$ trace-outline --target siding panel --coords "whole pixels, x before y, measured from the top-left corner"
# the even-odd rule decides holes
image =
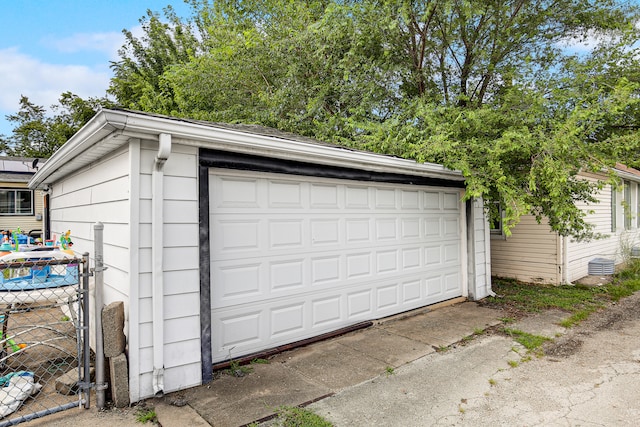
[[[558,279],[558,237],[552,232],[547,224],[539,224],[532,215],[522,217],[521,222],[512,229],[512,235],[505,238],[491,238],[491,264],[492,274],[498,277],[507,277],[529,282],[538,282],[555,283]]]

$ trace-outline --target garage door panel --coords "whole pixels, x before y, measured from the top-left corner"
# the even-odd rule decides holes
[[[267,222],[268,232],[268,246],[270,250],[287,249],[301,249],[304,247],[303,238],[303,224],[302,220],[296,219],[282,219],[280,220],[270,220]]]
[[[257,296],[261,291],[261,264],[247,264],[243,265],[236,265],[219,269],[220,273],[216,282],[218,284],[221,291],[220,295],[215,295],[222,301],[234,298],[247,298],[253,296]]]
[[[450,237],[457,238],[460,234],[460,221],[459,217],[446,217],[442,219],[443,226],[443,230],[442,234],[444,238]]]
[[[393,274],[399,271],[399,249],[392,249],[390,250],[384,250],[376,252],[376,267],[375,272],[378,274]]]
[[[352,209],[369,209],[371,206],[370,188],[363,186],[355,186],[345,185],[345,207],[347,210]]]
[[[304,323],[304,303],[302,302],[297,303],[272,309],[270,314],[271,318],[271,338],[278,338],[287,335],[303,333],[305,324]]]
[[[402,283],[402,300],[403,304],[420,303],[420,301],[423,297],[421,290],[422,290],[422,280],[411,280]]]
[[[388,311],[393,309],[398,306],[400,301],[399,296],[399,285],[396,283],[378,287],[377,290],[376,307],[377,311],[382,312]]]
[[[463,259],[460,190],[383,184],[365,184],[350,181],[215,169],[210,172],[211,281],[213,337],[212,346],[214,361],[236,357],[332,331],[356,322],[378,318],[460,296],[463,288],[462,265]]]
[[[310,224],[311,240],[312,246],[341,245],[343,240],[340,232],[343,227],[340,218],[334,217],[336,218],[316,219],[310,220]]]
[[[419,191],[415,190],[400,190],[400,207],[404,210],[418,210],[420,207],[420,195]]]
[[[443,192],[443,210],[453,210],[457,211],[459,209],[460,199],[460,194],[456,192]]]
[[[231,259],[212,263],[212,298],[214,307],[222,307],[229,304],[240,304],[264,298],[278,297],[289,292],[302,292],[318,288],[327,289],[332,288],[339,292],[343,288],[362,282],[395,277],[399,275],[411,275],[419,277],[426,271],[450,267],[459,268],[460,258],[460,246],[458,242],[446,244],[434,244],[417,247],[409,245],[398,248],[362,251],[354,250],[339,254],[332,252],[301,254],[296,257],[281,255],[265,258]]]
[[[260,204],[258,197],[260,193],[259,188],[259,180],[255,179],[238,177],[221,177],[221,179],[215,181],[213,186],[210,188],[216,195],[215,199],[210,197],[210,200],[215,201],[215,208],[257,208]]]
[[[400,218],[401,228],[401,238],[405,241],[413,239],[413,240],[417,240],[421,238],[420,229],[420,217],[406,217],[404,218]]]
[[[304,282],[305,260],[303,259],[287,259],[286,261],[269,263],[270,286],[273,291],[278,291],[289,292],[304,286],[305,280]]]
[[[227,220],[217,222],[213,232],[216,236],[216,246],[215,250],[226,253],[252,250],[255,251],[259,250],[261,245],[260,232],[261,228],[259,220],[251,219],[249,220]]]
[[[351,245],[356,244],[371,243],[371,222],[370,218],[345,218],[346,244]]]
[[[245,347],[260,343],[263,336],[260,330],[260,325],[264,324],[262,310],[244,313],[238,316],[233,316],[221,318],[219,323],[220,327],[219,332],[224,348],[229,351],[236,347]]]
[[[353,292],[347,294],[347,320],[354,321],[363,318],[368,318],[373,312],[373,302],[372,289],[366,289],[364,290],[360,290]]]
[[[367,277],[371,277],[373,273],[372,268],[372,256],[371,252],[366,252],[362,253],[356,253],[350,254],[346,256],[346,279],[362,278]]]
[[[315,329],[319,328],[325,330],[332,325],[339,325],[341,320],[343,319],[341,307],[341,296],[329,296],[331,297],[316,298],[311,301],[311,310],[312,316],[311,327]]]
[[[266,183],[268,193],[267,204],[268,208],[275,208],[280,209],[284,208],[289,209],[300,209],[304,207],[303,200],[303,191],[301,183],[288,181],[275,181],[271,180]]]
[[[374,188],[374,207],[378,209],[396,209],[396,190],[389,188]]]

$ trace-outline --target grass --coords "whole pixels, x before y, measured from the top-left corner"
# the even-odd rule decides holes
[[[591,288],[585,287],[565,285],[560,286],[524,283],[509,279],[494,279],[492,283],[493,292],[501,296],[487,298],[489,304],[499,305],[503,304],[512,306],[518,310],[530,313],[535,313],[554,308],[573,312],[585,307],[603,307],[606,290],[601,287],[595,287]]]
[[[136,415],[136,421],[144,424],[148,422],[156,423],[157,421],[157,415],[154,409],[152,408],[139,408]]]
[[[625,269],[615,275],[611,283],[602,286],[592,287],[577,285],[563,285],[559,286],[540,284],[525,283],[510,279],[495,278],[492,283],[492,289],[499,296],[486,298],[486,303],[497,307],[503,306],[527,313],[536,313],[551,309],[563,310],[569,313],[569,317],[562,322],[561,326],[569,328],[585,320],[593,313],[601,309],[611,302],[615,302],[640,290],[640,260],[632,260]],[[513,318],[504,318],[503,323],[510,323]]]
[[[636,292],[640,291],[640,260],[632,260],[625,269],[615,274],[611,283],[602,286],[592,287],[577,285],[564,285],[560,286],[524,283],[511,279],[494,278],[492,285],[493,291],[500,296],[486,298],[485,302],[491,306],[510,309],[514,312],[535,313],[551,309],[558,309],[568,312],[569,316],[559,324],[568,329],[587,319],[591,314],[603,308],[608,304],[629,296]],[[515,320],[512,316],[501,319],[504,327],[503,331],[527,349],[527,355],[521,359],[520,363],[530,360],[532,354],[541,356],[544,343],[553,339],[547,337],[530,334],[519,330],[505,327]],[[513,361],[508,364],[514,368],[519,362]]]
[[[238,360],[231,360],[229,368],[225,369],[223,372],[229,375],[237,377],[241,377],[252,372],[253,371],[253,367],[245,365],[241,365]]]
[[[332,424],[320,416],[305,408],[295,407],[283,406],[277,409],[277,417],[274,426],[283,427],[332,427]]]
[[[515,329],[505,328],[504,332],[511,336],[514,340],[530,351],[538,350],[545,342],[552,340],[549,338],[544,336],[536,335],[525,332]]]

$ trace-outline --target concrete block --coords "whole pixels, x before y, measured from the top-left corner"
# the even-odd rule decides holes
[[[119,356],[109,358],[110,383],[111,397],[115,406],[119,408],[127,407],[130,403],[129,397],[128,368],[126,354],[122,353]]]
[[[103,335],[104,353],[105,357],[115,357],[124,352],[126,344],[126,338],[124,332],[124,305],[122,301],[118,301],[110,304],[103,308],[102,313],[102,323]]]
[[[74,368],[56,378],[55,383],[55,387],[57,392],[61,394],[68,395],[75,395],[78,391],[78,368]],[[90,367],[90,379],[87,380],[90,382],[93,380],[95,372],[94,367]]]

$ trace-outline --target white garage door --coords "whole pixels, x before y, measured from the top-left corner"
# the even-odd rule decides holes
[[[304,339],[360,322],[402,312],[462,295],[465,276],[463,267],[464,233],[461,209],[461,190],[456,188],[439,188],[330,179],[222,169],[210,169],[210,182],[212,345],[213,362],[217,362]]]

